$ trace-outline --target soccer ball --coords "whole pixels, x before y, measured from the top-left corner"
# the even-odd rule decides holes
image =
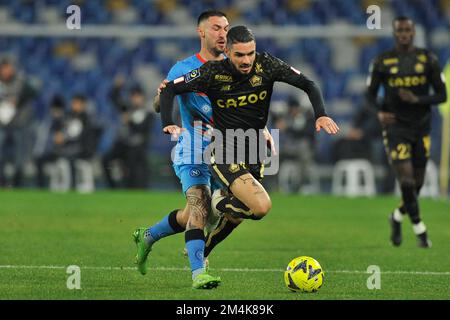
[[[322,287],[324,279],[324,274],[323,270],[318,261],[310,257],[306,256],[301,256],[294,259],[289,263],[285,272],[284,273],[284,277],[285,283],[288,289],[295,292],[316,292]]]

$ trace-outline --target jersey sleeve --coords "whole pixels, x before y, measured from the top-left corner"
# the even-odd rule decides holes
[[[369,69],[369,74],[367,78],[367,83],[366,81],[367,86],[366,99],[368,104],[372,109],[376,110],[380,109],[377,103],[377,97],[380,86],[382,82],[382,73],[380,69],[380,59],[376,57],[371,63]]]
[[[432,53],[428,52],[429,66],[429,78],[431,82],[434,92],[433,94],[423,96],[419,96],[419,104],[429,105],[434,104],[438,104],[446,101],[447,97],[445,83],[445,79],[437,57]]]
[[[319,87],[310,79],[298,70],[281,60],[267,53],[263,53],[266,60],[265,67],[270,75],[273,82],[274,81],[284,82],[303,90],[307,94],[314,110],[316,120],[317,119],[323,116],[327,116],[325,110],[323,97]]]
[[[177,78],[184,74],[186,72],[183,72],[182,67],[181,67],[179,62],[172,66],[172,67],[167,75],[167,79],[168,81],[172,81]]]

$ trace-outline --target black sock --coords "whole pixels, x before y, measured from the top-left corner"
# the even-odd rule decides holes
[[[404,206],[410,217],[411,222],[414,224],[421,222],[418,203],[417,194],[414,186],[409,184],[405,184],[401,186],[402,195]]]
[[[180,226],[176,219],[177,213],[180,210],[178,209],[174,209],[168,216],[168,221],[170,226],[174,231],[176,233],[184,232],[185,230],[186,229],[181,226]]]
[[[212,232],[207,235],[206,240],[204,255],[206,257],[208,256],[215,246],[225,239],[238,225],[233,223],[230,221],[224,216],[220,219],[218,226]]]

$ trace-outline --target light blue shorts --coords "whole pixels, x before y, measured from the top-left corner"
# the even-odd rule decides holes
[[[209,170],[207,164],[173,164],[174,170],[182,185],[182,189],[184,194],[185,194],[187,190],[193,186],[201,185],[205,185],[210,187],[212,194],[215,190],[223,188],[222,184],[214,179]]]

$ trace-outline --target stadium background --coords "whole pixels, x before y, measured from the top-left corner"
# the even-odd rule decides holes
[[[10,1],[0,0],[0,56],[7,55],[14,58],[17,68],[25,72],[36,86],[39,94],[33,105],[35,112],[33,130],[48,118],[50,100],[56,92],[68,99],[77,93],[85,94],[103,131],[94,162],[98,192],[87,195],[72,192],[61,194],[36,189],[32,164],[27,170],[25,190],[0,189],[0,299],[175,299],[184,304],[196,299],[254,300],[365,299],[449,299],[450,276],[448,212],[448,200],[421,199],[420,206],[434,246],[429,250],[418,249],[408,218],[404,223],[404,242],[400,248],[393,248],[389,240],[388,214],[398,204],[399,196],[348,198],[328,195],[284,195],[277,192],[275,183],[270,193],[274,205],[269,216],[258,222],[247,221],[210,255],[211,272],[222,276],[223,285],[217,290],[199,292],[192,290],[189,263],[183,256],[184,236],[180,234],[164,239],[155,247],[151,257],[150,273],[144,278],[137,272],[134,264],[135,246],[130,235],[137,226],[148,226],[158,221],[171,210],[186,204],[170,165],[169,153],[172,145],[162,133],[158,115],[153,118],[152,141],[147,150],[149,164],[153,165],[150,185],[151,191],[107,191],[99,161],[110,148],[119,127],[119,117],[108,93],[117,74],[124,74],[130,87],[136,82],[145,89],[149,103],[158,85],[174,62],[200,50],[195,32],[195,20],[200,12],[211,7],[224,10],[233,24],[246,23],[256,31],[258,50],[267,50],[289,62],[315,79],[322,87],[329,112],[340,123],[342,134],[333,138],[321,133],[317,138],[315,161],[326,182],[319,191],[328,193],[334,160],[331,151],[338,140],[349,132],[355,115],[362,106],[362,97],[370,59],[394,43],[390,34],[391,19],[400,14],[410,15],[418,22],[418,42],[432,49],[444,64],[450,59],[450,2],[434,0],[357,1],[347,0],[312,0],[270,1],[248,0],[187,1],[183,0],[145,1],[112,0],[108,1]],[[320,262],[326,273],[325,285],[315,296],[289,293],[283,282],[283,272],[291,259],[302,254],[312,256]],[[382,8],[382,30],[367,30],[365,8],[373,3]],[[285,110],[291,94],[299,91],[277,84],[272,106],[274,111]],[[432,160],[437,164],[440,160],[441,116],[434,108]],[[75,3],[81,7],[81,30],[66,29],[67,7]],[[67,267],[73,265],[81,267],[81,290],[69,290]],[[381,271],[381,290],[368,290],[369,265],[379,266]],[[377,139],[377,158],[372,163],[379,167],[384,154]],[[359,35],[351,37],[341,33]]]
[[[328,0],[238,1],[232,0],[202,1],[173,0],[157,1],[134,0],[76,1],[11,1],[1,0],[0,5],[0,21],[2,32],[0,39],[0,54],[13,57],[18,69],[24,71],[38,88],[39,95],[33,105],[35,112],[35,126],[48,117],[51,98],[55,94],[61,94],[68,99],[76,93],[87,95],[96,120],[103,129],[97,148],[96,163],[111,147],[119,125],[118,116],[108,93],[117,75],[125,75],[128,84],[137,83],[145,90],[149,104],[158,85],[175,62],[199,50],[199,44],[195,32],[196,17],[205,9],[214,8],[222,10],[228,15],[231,25],[246,24],[258,31],[262,27],[266,31],[276,30],[273,36],[256,34],[258,51],[266,50],[294,65],[319,83],[323,91],[328,111],[343,129],[340,137],[319,136],[316,142],[314,161],[317,166],[315,171],[322,174],[323,182],[315,192],[326,192],[330,190],[331,169],[336,159],[332,151],[337,141],[348,133],[355,115],[364,103],[363,96],[369,63],[376,55],[394,44],[389,30],[392,18],[398,15],[408,15],[416,21],[420,32],[417,42],[435,51],[444,67],[450,56],[450,0],[397,0],[387,1]],[[148,155],[151,172],[149,187],[159,189],[178,189],[178,183],[172,172],[168,155],[173,144],[161,132],[159,116],[154,116]],[[348,30],[365,28],[367,17],[366,8],[373,3],[380,6],[384,36],[370,37],[370,30],[357,36],[335,37],[331,31],[344,27]],[[432,157],[436,164],[440,163],[441,119],[438,110],[433,108]],[[71,3],[81,7],[81,30],[64,30],[51,36],[45,34],[64,29],[67,16],[66,9]],[[273,110],[282,112],[290,96],[298,96],[299,92],[282,84],[274,90]],[[306,34],[316,26],[325,27],[321,37],[300,37],[290,38],[282,35],[284,27],[294,27]],[[377,169],[382,167],[384,156],[381,140],[376,140],[374,148],[375,157],[368,156]],[[95,172],[97,189],[105,185],[101,168],[97,164]],[[96,36],[97,28],[107,26],[110,34],[118,31],[121,36]],[[138,37],[128,27],[142,27],[152,36]],[[33,165],[28,165],[26,186],[34,186]],[[32,30],[34,25],[42,27],[41,36],[35,36]],[[173,33],[180,30],[188,30],[186,38]],[[377,180],[387,172],[377,170]],[[306,95],[300,95],[301,104],[305,104]],[[89,37],[85,31],[93,27]],[[279,188],[275,181],[271,189]]]

